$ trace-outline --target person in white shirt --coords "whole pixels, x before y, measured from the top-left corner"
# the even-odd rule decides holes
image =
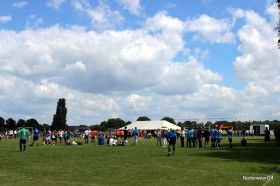
[[[84,134],[85,144],[88,144],[88,140],[90,132],[88,129],[86,130],[85,130]]]
[[[181,147],[184,147],[185,133],[183,126],[182,128],[181,126],[180,137],[181,143]]]
[[[116,146],[117,142],[117,141],[116,137],[115,139],[112,137],[110,137],[109,142],[109,146]]]

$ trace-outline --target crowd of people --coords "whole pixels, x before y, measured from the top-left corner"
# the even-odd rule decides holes
[[[173,156],[175,152],[175,148],[176,140],[180,138],[181,147],[198,148],[206,147],[210,146],[212,148],[221,148],[221,140],[227,138],[230,148],[233,148],[232,140],[234,136],[242,136],[241,145],[246,147],[247,143],[246,136],[254,136],[245,130],[238,131],[233,131],[232,129],[228,129],[226,132],[218,128],[203,128],[199,127],[189,128],[181,128],[181,130],[174,130],[170,129],[164,130],[160,129],[156,130],[138,130],[136,126],[134,129],[127,129],[127,127],[121,130],[106,131],[105,132],[87,129],[79,137],[83,139],[85,144],[91,143],[94,144],[97,138],[102,137],[107,140],[107,146],[128,146],[128,139],[134,140],[131,145],[138,145],[138,139],[156,139],[156,145],[159,146],[168,147],[168,153],[170,156],[171,147],[173,147]],[[32,130],[32,134],[24,127],[16,133],[20,136],[20,151],[25,151],[27,142],[29,138],[33,139],[30,146],[35,146],[45,145],[54,146],[58,144],[69,145],[73,144],[70,140],[72,134],[70,130],[58,130],[43,129],[43,131],[39,131],[36,127],[33,132]],[[280,129],[278,126],[274,131],[274,133],[277,145],[280,145]],[[270,132],[266,127],[265,134],[265,143],[270,143]],[[40,138],[42,139],[42,143],[39,142]],[[80,141],[79,144],[83,144]]]

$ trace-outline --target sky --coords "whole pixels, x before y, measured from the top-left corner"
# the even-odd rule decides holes
[[[35,118],[40,124],[51,124],[58,100],[62,98],[66,98],[67,116],[67,124],[71,126],[84,124],[89,125],[98,124],[111,118],[118,118],[132,122],[141,116],[146,116],[153,120],[159,120],[165,117],[173,117],[177,123],[192,119],[201,122],[216,120],[239,121],[253,121],[280,120],[280,51],[277,47],[277,34],[275,30],[278,20],[278,10],[274,0],[194,0],[39,0],[14,1],[0,0],[0,116],[5,119],[11,118],[15,120]]]

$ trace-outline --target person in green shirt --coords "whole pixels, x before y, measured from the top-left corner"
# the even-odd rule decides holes
[[[20,138],[20,151],[22,151],[22,144],[23,146],[23,151],[27,150],[26,149],[26,143],[29,133],[29,132],[25,127],[24,125],[20,131],[19,130]]]

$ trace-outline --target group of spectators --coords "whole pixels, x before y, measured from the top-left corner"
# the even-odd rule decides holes
[[[180,135],[181,147],[184,147],[185,145],[184,141],[185,142],[186,140],[186,147],[190,147],[189,148],[193,147],[202,148],[203,144],[203,137],[204,139],[204,146],[207,148],[211,140],[211,148],[219,148],[221,147],[220,143],[222,139],[223,139],[225,134],[223,133],[221,129],[219,129],[213,128],[213,129],[197,127],[198,128],[192,128],[185,130],[183,129],[185,128],[181,128]],[[232,147],[232,141],[233,133],[232,129],[229,129],[226,134],[226,135],[228,138],[230,145],[231,149]]]
[[[153,135],[157,140],[157,146],[162,146],[161,142],[163,138],[163,146],[167,146],[170,147],[170,139],[169,139],[167,135],[168,133],[170,138],[170,132],[172,132],[172,139],[175,137],[175,142],[171,140],[173,144],[171,145],[175,145],[176,139],[180,139],[181,143],[181,147],[198,148],[202,148],[203,144],[207,148],[209,144],[213,148],[221,148],[221,140],[227,136],[230,148],[232,148],[232,137],[239,131],[234,131],[231,129],[227,130],[226,135],[221,129],[211,128],[213,129],[197,127],[187,129],[181,128],[181,130],[171,130],[173,129],[165,130],[157,130],[153,131]],[[89,143],[89,139],[91,139],[91,143],[95,143],[95,139],[99,136],[105,137],[107,140],[107,146],[124,146],[128,145],[128,138],[133,139],[133,145],[138,145],[138,138],[142,138],[147,139],[148,133],[145,132],[145,130],[138,130],[136,126],[135,129],[127,129],[125,126],[125,129],[108,132],[104,132],[92,130],[88,130],[84,131],[83,136],[85,144]],[[44,129],[42,132],[35,128],[32,135],[33,136],[33,140],[30,146],[36,145],[39,146],[39,142],[40,134],[42,137],[42,144],[55,146],[57,144],[71,144],[70,140],[71,136],[71,130],[63,130],[61,129],[57,131],[56,130]],[[20,149],[22,152],[22,145],[24,145],[23,151],[25,150],[25,146],[29,135],[30,137],[30,132],[23,127],[18,133],[20,136]],[[280,129],[278,126],[274,131],[275,136],[277,144],[280,145]],[[265,131],[265,142],[270,142],[270,132],[267,128]],[[245,138],[247,136],[246,133],[242,133],[243,138],[240,143],[245,147],[247,142]],[[118,139],[121,141],[118,144]],[[142,134],[147,134],[146,136]]]

